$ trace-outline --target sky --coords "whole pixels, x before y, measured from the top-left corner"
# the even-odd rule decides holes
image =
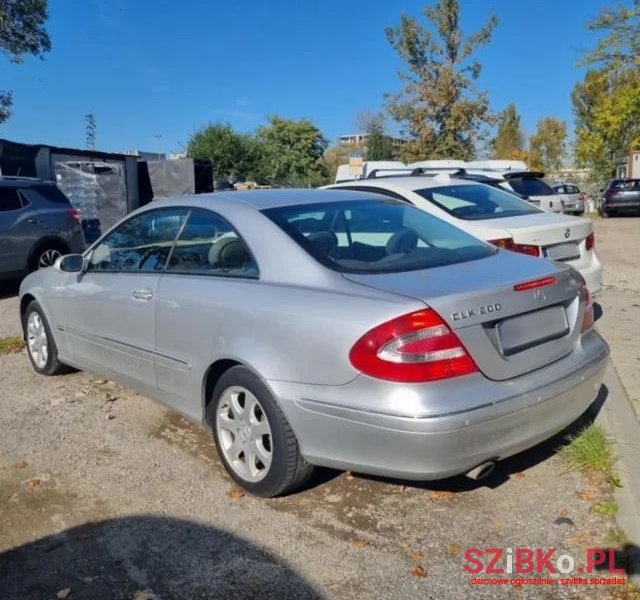
[[[385,27],[397,24],[403,11],[419,17],[426,0],[397,2],[378,0],[182,0],[49,0],[49,29],[53,50],[42,60],[31,57],[19,66],[0,56],[0,88],[14,91],[13,118],[0,126],[0,137],[22,142],[81,147],[85,145],[85,114],[94,113],[97,121],[96,148],[106,151],[139,150],[170,152],[182,151],[194,130],[209,122],[225,121],[242,131],[251,131],[265,122],[268,115],[311,119],[331,140],[356,130],[355,119],[360,112],[381,110],[384,105],[384,94],[399,91],[401,84],[396,73],[403,66],[385,36]],[[468,34],[480,28],[494,11],[501,20],[490,43],[476,53],[483,65],[478,87],[489,92],[492,109],[498,111],[515,101],[527,134],[534,132],[537,121],[548,115],[567,120],[572,131],[571,89],[585,74],[575,63],[596,41],[586,26],[607,0],[539,0],[525,3],[518,0],[461,0],[463,28]]]

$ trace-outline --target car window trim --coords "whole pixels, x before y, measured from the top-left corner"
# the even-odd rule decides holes
[[[196,207],[190,206],[188,215],[183,224],[178,235],[176,237],[164,267],[159,273],[163,275],[190,275],[210,277],[252,280],[260,280],[260,268],[254,254],[244,238],[232,223],[217,212],[207,208]],[[219,274],[189,271],[171,270],[166,270],[175,249],[180,236],[190,217],[194,212],[207,213],[212,215],[218,218],[229,226],[246,248],[258,271],[256,275],[233,275]]]

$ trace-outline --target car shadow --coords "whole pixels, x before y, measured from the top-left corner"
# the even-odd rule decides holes
[[[184,599],[189,598],[212,599],[231,598],[240,600],[257,598],[274,599],[322,599],[323,595],[281,559],[246,540],[215,527],[180,519],[148,515],[136,515],[88,523],[32,542],[0,554],[0,598],[7,600],[66,597],[75,599],[112,600]]]
[[[593,423],[601,409],[609,393],[608,389],[603,383],[595,400],[589,408],[577,419],[564,429],[550,438],[527,450],[506,459],[497,462],[492,472],[484,478],[479,480],[474,480],[462,475],[439,480],[425,481],[409,481],[362,474],[357,474],[360,478],[387,483],[428,490],[458,492],[471,491],[482,487],[497,488],[510,480],[513,475],[523,472],[550,458],[570,442],[571,438],[579,434],[581,430]]]
[[[19,292],[20,280],[9,280],[5,281],[0,281],[0,300],[17,296]]]
[[[598,558],[605,557],[601,564],[595,565],[596,571],[605,572],[610,572],[611,568],[623,570],[626,575],[631,576],[640,574],[640,547],[634,544],[627,543],[618,549],[601,548],[601,553]],[[613,555],[610,554],[610,550],[613,550]]]

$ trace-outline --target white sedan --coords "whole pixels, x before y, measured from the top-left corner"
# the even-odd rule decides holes
[[[528,255],[565,262],[581,273],[591,294],[599,294],[602,282],[602,267],[595,250],[595,240],[592,221],[588,218],[572,217],[543,210],[509,193],[488,185],[469,180],[455,179],[444,173],[433,176],[423,175],[401,176],[379,176],[375,178],[340,183],[327,187],[373,192],[406,201],[475,236],[497,246]]]

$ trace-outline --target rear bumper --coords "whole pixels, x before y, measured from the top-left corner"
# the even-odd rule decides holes
[[[595,251],[594,250],[592,258],[588,266],[582,267],[575,267],[585,280],[587,288],[592,296],[595,297],[600,294],[602,285],[602,265]],[[570,262],[566,264],[574,265]]]
[[[609,347],[595,331],[583,336],[577,349],[569,356],[531,374],[506,382],[493,382],[480,375],[471,375],[447,382],[407,386],[376,381],[361,375],[344,386],[318,386],[268,381],[299,440],[302,453],[312,464],[407,479],[424,480],[437,479],[466,472],[485,461],[502,459],[529,448],[550,437],[578,418],[596,399],[608,361]]]
[[[634,211],[632,212],[640,211],[640,200],[635,201],[623,202],[607,202],[602,205],[602,209],[607,212],[614,211],[619,212],[630,211],[628,212]]]

